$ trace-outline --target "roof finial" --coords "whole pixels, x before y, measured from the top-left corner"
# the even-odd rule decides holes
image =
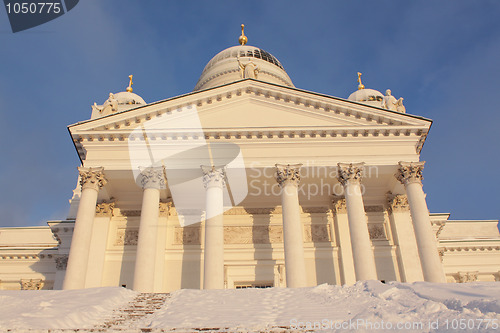
[[[361,77],[362,73],[360,72],[357,73],[358,77],[358,81],[359,85],[358,86],[358,90],[361,90],[365,88],[366,87],[362,84],[361,79]]]
[[[241,45],[245,45],[246,44],[248,40],[246,36],[244,34],[244,24],[241,24],[241,35],[238,40]]]
[[[134,75],[130,75],[128,76],[129,78],[129,85],[126,89],[127,92],[132,92],[133,90],[132,86],[133,84],[132,80],[133,76]]]

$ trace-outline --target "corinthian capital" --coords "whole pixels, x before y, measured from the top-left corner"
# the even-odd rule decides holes
[[[103,202],[96,204],[96,216],[112,216],[113,214],[113,210],[115,207],[115,202]]]
[[[103,186],[107,183],[107,181],[104,176],[103,171],[103,167],[90,168],[80,167],[78,169],[80,177],[80,184],[83,189],[87,188],[91,188],[97,190],[97,191]]]
[[[361,173],[363,172],[364,168],[364,163],[338,163],[338,174],[337,178],[340,183],[344,186],[350,181],[360,182],[362,177]]]
[[[203,180],[204,186],[206,189],[213,186],[223,187],[225,186],[226,176],[225,167],[205,166],[201,166],[201,167],[203,174]]]
[[[387,193],[387,201],[390,211],[398,211],[407,210],[409,207],[408,199],[406,195],[394,194],[390,193]]]
[[[138,177],[138,180],[143,189],[152,188],[161,189],[165,188],[166,184],[165,176],[162,167],[149,167],[145,168],[140,168],[141,173]]]
[[[287,164],[288,165],[280,164],[276,164],[276,169],[275,178],[281,188],[287,183],[291,183],[296,186],[298,186],[300,182],[300,169],[303,164],[291,164],[293,165]]]
[[[422,172],[424,167],[425,161],[420,162],[399,162],[399,168],[395,176],[400,182],[404,185],[415,182],[421,183],[423,179]]]
[[[334,197],[333,202],[333,206],[335,214],[346,213],[347,209],[346,205],[346,201],[345,197]]]

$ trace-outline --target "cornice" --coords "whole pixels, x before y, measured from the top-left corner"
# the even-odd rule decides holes
[[[443,248],[444,252],[457,252],[486,251],[500,251],[500,245],[496,245],[498,246],[446,246]]]
[[[52,259],[55,254],[56,256],[56,253],[52,254],[17,254],[14,253],[10,254],[0,254],[0,260],[39,260],[47,258],[48,259]]]

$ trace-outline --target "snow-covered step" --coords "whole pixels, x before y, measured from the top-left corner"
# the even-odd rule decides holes
[[[125,307],[115,310],[111,318],[110,318],[103,323],[88,331],[91,332],[152,332],[154,330],[147,328],[135,328],[137,322],[155,313],[155,311],[161,308],[164,304],[169,295],[168,293],[140,293],[130,302]]]

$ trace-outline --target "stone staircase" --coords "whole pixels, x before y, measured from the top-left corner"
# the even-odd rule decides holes
[[[139,321],[140,321],[153,314],[157,310],[161,308],[164,304],[169,295],[168,293],[141,293],[135,297],[132,301],[128,303],[126,307],[115,310],[113,316],[102,324],[99,325],[88,331],[92,332],[156,332],[156,330],[140,327]]]

